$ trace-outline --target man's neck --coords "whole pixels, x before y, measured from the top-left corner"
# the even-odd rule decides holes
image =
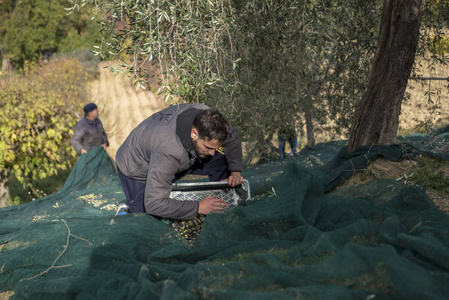
[[[96,117],[88,116],[86,116],[86,120],[87,119],[90,121],[95,121],[96,119]]]

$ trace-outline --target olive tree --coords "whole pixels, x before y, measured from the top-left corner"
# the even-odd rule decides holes
[[[383,12],[375,59],[372,68],[367,89],[357,110],[353,123],[349,139],[348,150],[355,150],[358,146],[377,144],[383,144],[387,145],[397,143],[397,135],[401,105],[404,98],[404,94],[410,73],[414,64],[416,51],[420,40],[420,31],[426,0],[384,0]],[[440,19],[438,23],[432,18],[425,23],[424,36],[428,35],[428,28],[434,27],[437,36],[441,36],[438,32],[442,24]],[[427,12],[430,12],[436,8],[442,6],[447,8],[447,4],[437,1],[428,1]]]
[[[355,150],[358,146],[376,144],[396,144],[400,110],[409,75],[413,65],[415,53],[419,38],[419,31],[421,23],[421,13],[424,6],[424,0],[385,0],[384,9],[376,55],[369,82],[368,88],[358,108],[353,124],[349,141],[348,150]]]
[[[369,67],[373,58],[376,30],[380,17],[378,1],[369,2],[359,1],[328,1],[242,1],[241,5],[235,5],[236,25],[237,54],[241,59],[237,68],[237,76],[239,85],[225,92],[214,103],[217,93],[210,93],[208,100],[225,110],[230,106],[234,111],[234,118],[240,126],[245,141],[248,141],[248,154],[273,156],[276,150],[272,145],[271,138],[280,128],[289,127],[298,129],[306,127],[307,143],[311,147],[315,142],[314,133],[316,129],[315,123],[325,126],[330,135],[346,133],[353,115],[353,108],[365,89]]]
[[[225,66],[236,61],[231,49],[223,48],[223,40],[233,44],[231,35],[234,25],[231,2],[218,0],[182,0],[176,1],[162,0],[140,1],[128,1],[116,0],[105,2],[100,2],[85,0],[72,0],[72,6],[67,10],[75,11],[85,6],[92,5],[96,8],[91,11],[92,15],[102,24],[103,39],[102,43],[96,47],[95,53],[103,57],[110,55],[130,58],[122,60],[121,68],[112,70],[118,72],[123,71],[133,79],[133,83],[139,88],[148,88],[149,79],[155,75],[154,68],[158,69],[159,92],[167,96],[180,101],[198,101],[204,93],[206,87],[223,81],[227,76],[232,76],[232,72],[225,72]]]
[[[273,151],[270,140],[274,132],[283,126],[301,127],[305,122],[310,146],[314,143],[314,122],[327,123],[334,118],[336,128],[348,123],[353,111],[353,105],[366,84],[367,69],[373,56],[372,42],[379,16],[376,10],[378,2],[325,0],[301,1],[212,0],[180,1],[155,0],[142,2],[122,1],[97,2],[85,0],[73,0],[71,9],[75,10],[87,4],[97,5],[93,13],[102,24],[104,39],[97,51],[98,55],[114,54],[118,57],[123,54],[131,59],[122,61],[121,70],[131,76],[137,87],[148,87],[148,81],[156,73],[148,73],[155,68],[146,68],[150,63],[159,69],[160,92],[182,102],[201,101],[221,109],[240,130],[243,140],[247,142],[248,152],[257,155],[269,155]],[[342,92],[349,92],[352,97],[341,97]],[[334,110],[328,115],[329,108]],[[344,84],[349,81],[349,88]]]
[[[401,57],[402,50],[414,53],[413,45],[419,35],[420,18],[413,18],[412,12],[419,16],[422,3],[402,1],[358,0],[231,0],[186,0],[118,1],[98,2],[91,0],[72,0],[72,11],[87,4],[94,5],[93,15],[101,22],[104,38],[97,51],[99,55],[111,54],[115,55],[126,54],[121,67],[133,80],[137,87],[147,87],[151,76],[159,76],[161,92],[179,102],[199,101],[220,108],[241,133],[248,155],[272,157],[275,150],[271,140],[277,130],[285,126],[300,129],[305,126],[309,146],[314,144],[315,124],[320,124],[329,134],[348,134],[353,121],[351,140],[358,139],[362,142],[350,142],[350,148],[367,143],[362,139],[367,130],[355,130],[365,122],[369,128],[376,122],[393,121],[398,118],[398,105],[392,115],[380,110],[374,113],[359,103],[367,91],[373,90],[371,70],[376,70],[379,59],[383,55],[393,58]],[[391,26],[392,14],[401,21],[410,19],[413,27],[410,38],[404,46],[398,45],[402,42],[393,38],[384,43],[385,34]],[[400,82],[394,94],[396,104],[403,97],[401,91],[409,75],[411,57],[401,69]],[[373,89],[386,95],[394,89],[394,76],[387,81],[378,81]],[[397,134],[397,126],[384,125],[390,137]],[[147,65],[152,64],[160,70],[157,74]],[[383,71],[392,70],[384,68],[375,76],[379,79]],[[381,10],[392,5],[395,9]],[[355,107],[360,108],[354,116]],[[360,115],[371,114],[370,118]]]

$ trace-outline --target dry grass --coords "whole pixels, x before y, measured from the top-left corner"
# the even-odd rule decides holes
[[[410,94],[410,98],[403,102],[401,109],[401,114],[399,122],[399,134],[406,135],[415,132],[420,132],[425,133],[433,127],[442,127],[449,124],[449,94],[448,81],[434,80],[417,81],[410,80],[405,94]],[[449,78],[449,66],[439,65],[432,66],[430,63],[421,59],[417,61],[418,68],[416,72],[419,77],[438,77]],[[431,94],[431,99],[435,103],[429,103],[429,94]]]
[[[8,299],[14,295],[14,292],[13,291],[10,291],[6,292],[0,292],[0,300],[6,300]]]
[[[425,133],[436,127],[443,127],[449,124],[449,81],[435,80],[409,80],[405,94],[407,99],[402,103],[399,121],[399,126],[398,135],[407,135],[418,132]],[[432,65],[427,61],[420,59],[416,61],[418,66],[416,70],[417,77],[438,77],[449,78],[449,66],[440,65]],[[349,136],[341,135],[330,135],[335,122],[329,119],[324,127],[316,124],[315,137],[317,143],[327,142],[334,140],[346,140]],[[300,147],[306,146],[306,141],[302,139]],[[429,94],[431,95],[431,99],[435,103],[429,103]]]

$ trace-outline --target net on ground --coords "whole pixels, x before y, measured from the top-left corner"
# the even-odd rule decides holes
[[[125,199],[112,161],[101,148],[80,157],[65,185],[59,192],[33,202],[0,210],[0,292],[14,291],[13,299],[282,299],[448,299],[449,288],[449,215],[436,208],[422,187],[388,179],[377,179],[359,186],[333,191],[332,187],[341,177],[378,157],[403,157],[407,149],[400,146],[360,150],[351,156],[333,143],[330,150],[323,144],[289,162],[267,162],[244,170],[244,177],[251,183],[251,201],[244,201],[224,213],[205,216],[202,229],[193,242],[187,243],[170,224],[144,214],[129,214],[115,219],[115,225],[110,225],[117,205]],[[434,154],[445,156],[444,151]]]

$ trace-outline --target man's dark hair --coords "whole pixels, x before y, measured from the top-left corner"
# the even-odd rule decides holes
[[[223,143],[230,135],[229,125],[223,115],[216,109],[208,109],[204,110],[195,117],[193,124],[193,126],[197,129],[199,137],[206,140],[211,140],[215,139]]]

